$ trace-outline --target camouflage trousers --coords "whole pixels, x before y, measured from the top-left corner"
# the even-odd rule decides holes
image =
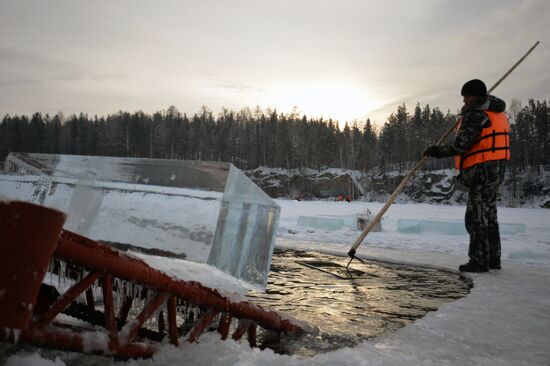
[[[462,172],[461,180],[465,185],[469,186],[469,192],[466,212],[465,217],[465,225],[470,237],[469,250],[468,254],[471,262],[477,263],[481,265],[488,265],[491,263],[500,263],[501,250],[501,246],[496,203],[498,195],[498,188],[504,177],[505,166],[504,162],[498,161],[479,164]]]

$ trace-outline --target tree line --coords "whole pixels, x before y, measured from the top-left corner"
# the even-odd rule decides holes
[[[406,169],[419,159],[425,146],[436,141],[456,121],[457,115],[426,105],[417,104],[411,113],[403,103],[387,119],[383,125],[377,127],[369,119],[339,126],[338,121],[307,117],[294,112],[283,114],[276,111],[245,108],[239,111],[224,109],[216,116],[206,106],[192,116],[178,111],[175,107],[149,114],[140,111],[132,113],[123,111],[103,117],[82,114],[65,117],[60,113],[53,116],[36,113],[31,116],[21,115],[5,115],[0,125],[0,158],[4,158],[10,152],[44,153],[219,161],[230,162],[242,169],[253,169],[260,166],[289,168],[340,168],[367,171],[377,166],[383,171]],[[509,112],[513,122],[511,127],[512,165],[518,167],[550,165],[550,135],[548,131],[550,114],[547,101],[529,100],[524,108],[518,100],[513,100]],[[427,169],[450,167],[451,161],[430,159]]]

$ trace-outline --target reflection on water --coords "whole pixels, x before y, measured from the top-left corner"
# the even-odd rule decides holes
[[[350,265],[354,270],[352,279],[345,279],[299,264],[298,261],[315,261],[321,264],[324,269],[342,275],[342,268],[331,268],[330,262],[346,267],[348,261],[347,257],[338,257],[320,253],[286,250],[275,250],[273,257],[268,286],[265,293],[252,292],[248,295],[254,303],[273,309],[318,327],[321,332],[319,336],[304,336],[292,339],[279,339],[271,334],[262,334],[264,344],[278,352],[306,355],[329,351],[346,346],[352,346],[362,341],[390,332],[407,325],[444,304],[464,296],[468,293],[471,286],[462,280],[458,275],[437,270],[410,266],[368,261],[363,263],[355,261]]]

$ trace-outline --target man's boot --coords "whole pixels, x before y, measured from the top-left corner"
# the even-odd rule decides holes
[[[487,265],[481,265],[475,262],[473,262],[469,261],[468,263],[460,265],[459,267],[459,271],[464,272],[470,272],[475,273],[488,272],[489,268]]]
[[[493,260],[489,262],[489,269],[498,270],[502,269],[501,268],[501,264],[500,260]]]

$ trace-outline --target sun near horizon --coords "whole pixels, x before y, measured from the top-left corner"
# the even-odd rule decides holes
[[[284,113],[294,111],[300,115],[317,118],[321,117],[325,120],[331,119],[338,122],[342,128],[346,123],[350,124],[355,121],[364,122],[370,117],[371,112],[379,108],[385,102],[375,97],[366,87],[344,80],[320,80],[318,81],[306,81],[302,82],[294,81],[281,83],[265,93],[265,103],[271,108],[275,108]]]

